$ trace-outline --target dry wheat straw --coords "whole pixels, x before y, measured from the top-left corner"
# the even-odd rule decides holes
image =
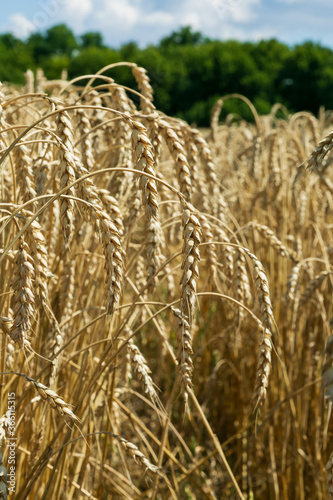
[[[333,452],[332,452],[327,463],[325,468],[326,472],[326,479],[328,494],[328,500],[332,500],[333,498]]]
[[[326,343],[325,354],[325,361],[322,368],[322,379],[323,385],[325,389],[325,397],[333,403],[333,336],[331,335],[328,339]]]

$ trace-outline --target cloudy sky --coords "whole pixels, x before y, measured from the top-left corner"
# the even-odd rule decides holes
[[[190,25],[208,37],[219,39],[258,40],[264,38],[276,38],[288,44],[300,43],[306,40],[312,40],[326,46],[333,48],[333,0],[153,0],[0,0],[1,10],[0,33],[11,32],[22,39],[34,31],[42,31],[58,23],[65,23],[78,35],[88,31],[98,31],[102,33],[105,41],[108,45],[116,47],[129,41],[135,41],[142,46],[156,42],[181,26]]]

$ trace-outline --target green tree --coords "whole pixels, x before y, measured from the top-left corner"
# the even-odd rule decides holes
[[[61,55],[65,54],[69,56],[72,55],[74,50],[78,48],[78,43],[72,31],[64,24],[60,24],[51,28],[46,31],[45,42],[48,48],[50,54],[54,54]]]
[[[96,73],[98,70],[107,65],[114,62],[118,62],[120,60],[119,53],[112,49],[104,47],[88,47],[83,49],[77,54],[74,55],[71,59],[69,67],[69,75],[71,78],[82,75]]]
[[[10,34],[0,35],[0,80],[17,83],[24,83],[24,73],[29,68],[34,69],[35,66],[34,59],[30,51],[24,42],[16,38]]]
[[[160,43],[160,47],[165,48],[171,45],[198,45],[204,42],[206,40],[200,32],[193,32],[191,26],[185,26],[179,30],[174,32],[169,36],[162,39]]]
[[[332,75],[333,61],[333,52],[329,49],[321,46],[312,42],[306,42],[301,45],[296,46],[291,52],[280,72],[280,92],[284,100],[288,107],[294,110],[300,110],[305,109],[317,113],[319,107],[323,104],[327,107],[333,107],[332,95],[333,83]]]
[[[27,48],[31,50],[32,54],[37,65],[41,63],[41,61],[51,55],[50,48],[45,39],[44,35],[40,33],[32,33],[29,37],[27,41]]]
[[[104,46],[103,39],[102,35],[98,32],[87,32],[80,37],[80,43],[81,47],[85,48],[90,47],[98,47],[100,48]]]

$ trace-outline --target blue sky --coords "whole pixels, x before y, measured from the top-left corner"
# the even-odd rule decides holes
[[[0,32],[12,32],[21,38],[25,38],[33,31],[43,31],[57,23],[65,23],[78,35],[88,31],[98,31],[102,33],[105,41],[108,45],[116,47],[129,41],[135,41],[142,46],[156,42],[181,26],[190,25],[208,37],[220,39],[257,40],[264,38],[276,38],[288,44],[300,43],[306,40],[312,40],[333,49],[333,0],[168,0],[14,0],[0,0],[1,9]]]

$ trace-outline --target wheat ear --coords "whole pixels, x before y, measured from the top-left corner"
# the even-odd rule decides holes
[[[80,421],[78,417],[72,411],[67,403],[54,391],[50,389],[46,386],[40,383],[34,379],[23,374],[19,374],[31,383],[32,383],[40,396],[54,409],[64,418],[66,422],[72,424]]]
[[[130,357],[135,374],[136,373],[140,380],[142,380],[144,385],[144,390],[154,404],[160,406],[160,401],[157,393],[152,379],[150,375],[151,371],[148,366],[146,361],[139,349],[134,343],[131,338],[128,342],[127,347]]]
[[[300,303],[299,305],[300,307],[304,306],[327,277],[332,274],[332,271],[330,271],[324,270],[313,278],[307,285],[300,299]]]
[[[272,341],[271,339],[272,335],[268,328],[261,328],[260,334],[259,355],[258,363],[256,380],[254,392],[251,403],[254,411],[261,407],[267,396],[267,392],[271,367],[271,363]]]
[[[142,200],[144,205],[146,216],[147,241],[148,271],[148,279],[150,280],[154,275],[159,265],[159,235],[160,227],[158,219],[159,209],[157,188],[155,180],[140,174],[139,185],[142,191]],[[154,165],[154,159],[152,153],[152,146],[146,134],[146,129],[140,122],[132,121],[133,126],[132,139],[135,163],[135,168],[145,173],[156,176]],[[153,290],[155,282],[151,280],[149,289]]]
[[[188,403],[188,392],[192,385],[193,362],[191,357],[193,353],[192,346],[192,341],[191,328],[194,316],[196,292],[196,281],[199,276],[198,264],[200,260],[199,246],[201,241],[201,228],[199,220],[196,216],[194,208],[190,204],[185,203],[182,216],[183,234],[183,259],[182,266],[183,272],[181,280],[181,303],[179,313],[177,311],[178,323],[178,331],[177,335],[178,351],[178,364],[186,408]]]
[[[13,320],[11,328],[9,332],[10,338],[21,347],[28,344],[26,337],[31,329],[31,321],[33,317],[35,303],[33,281],[35,273],[33,264],[33,260],[29,253],[28,245],[22,238],[16,255],[14,264],[13,277],[11,284],[14,293],[12,305],[13,313]]]
[[[62,189],[72,184],[75,180],[75,164],[73,140],[73,131],[71,121],[68,113],[60,109],[56,119],[58,136],[61,140],[59,149],[60,171],[60,188]],[[73,218],[74,202],[71,198],[65,197],[67,198],[61,198],[60,205],[61,218],[64,235],[65,243],[68,244],[74,228],[73,223]],[[66,195],[69,196],[75,196],[75,192],[73,186],[67,190]]]

